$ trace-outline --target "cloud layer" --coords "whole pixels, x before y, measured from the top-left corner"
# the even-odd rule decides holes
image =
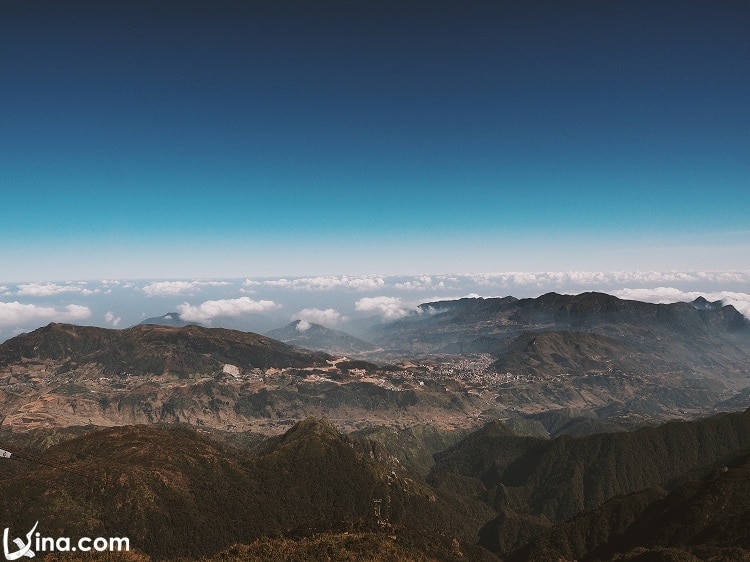
[[[118,328],[122,321],[122,317],[117,317],[112,311],[108,311],[104,317],[107,324],[114,328]]]
[[[99,288],[92,290],[87,288],[85,282],[80,282],[76,283],[59,284],[53,283],[33,283],[21,284],[17,286],[16,295],[20,296],[43,297],[48,297],[65,293],[77,293],[86,296],[100,292]]]
[[[214,286],[220,286],[231,285],[226,281],[210,281],[194,280],[192,281],[170,281],[152,282],[143,287],[143,292],[148,296],[170,296],[188,294],[193,294],[203,287]]]
[[[302,321],[298,326],[298,330],[303,321],[308,327],[300,330],[308,329],[311,323],[316,323],[328,327],[332,327],[348,319],[336,310],[332,308],[324,309],[326,310],[315,308],[307,308],[300,311],[293,316],[291,320],[300,320]]]
[[[355,304],[355,309],[360,312],[374,313],[381,316],[386,320],[396,320],[404,317],[412,311],[417,310],[416,305],[405,303],[400,297],[380,296],[375,297],[366,297],[358,300]]]
[[[282,310],[299,311],[291,318],[332,327],[346,326],[347,320],[356,316],[377,315],[388,321],[403,318],[424,302],[451,300],[461,295],[491,297],[511,295],[521,298],[538,296],[549,291],[572,294],[587,291],[601,291],[623,298],[654,302],[692,301],[699,296],[733,305],[746,316],[750,317],[750,271],[556,271],[404,275],[330,275],[299,277],[220,279],[131,280],[7,282],[0,283],[0,301],[0,341],[11,334],[32,330],[53,321],[84,323],[88,321],[99,326],[120,327],[136,324],[146,318],[178,310],[185,321],[211,324],[211,319],[257,313],[266,314],[267,324],[289,322],[290,315]],[[200,299],[188,296],[200,294]]]
[[[320,291],[328,291],[338,289],[355,290],[359,291],[368,290],[376,290],[385,286],[386,282],[382,276],[319,276],[315,277],[310,277],[294,278],[290,279],[284,278],[265,280],[261,282],[255,282],[248,279],[243,285],[248,286],[261,285],[267,287],[299,290]]]
[[[241,297],[234,299],[208,300],[196,306],[191,305],[187,302],[182,304],[177,307],[181,319],[188,322],[210,323],[211,319],[222,317],[236,317],[250,313],[261,313],[280,308],[282,306],[270,300],[264,300],[256,301],[247,297]]]
[[[710,301],[721,301],[726,305],[732,305],[746,317],[750,319],[750,294],[741,292],[721,291],[715,292],[693,291],[685,291],[672,287],[658,287],[654,288],[628,288],[610,292],[615,296],[624,299],[664,304],[678,302],[691,302],[701,296]]]
[[[9,328],[32,323],[65,322],[73,322],[88,319],[91,315],[91,310],[85,306],[70,304],[62,308],[57,308],[45,306],[39,306],[32,304],[23,304],[16,301],[12,302],[0,302],[0,328]]]

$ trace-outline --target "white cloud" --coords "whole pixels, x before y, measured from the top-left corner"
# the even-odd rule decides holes
[[[410,304],[404,303],[400,297],[379,296],[377,297],[366,297],[358,300],[355,304],[355,310],[362,312],[373,312],[381,316],[387,320],[393,320],[405,317],[412,311],[419,310],[414,305]]]
[[[63,293],[76,293],[84,295],[89,295],[100,292],[100,289],[92,290],[85,288],[85,282],[79,282],[76,284],[68,283],[63,285],[54,283],[33,283],[21,284],[17,286],[16,294],[19,296],[46,297],[57,295]]]
[[[393,285],[394,289],[410,291],[423,290],[443,290],[448,288],[442,276],[433,276],[424,275],[411,278],[408,278],[404,281],[398,282]]]
[[[267,280],[262,283],[265,286],[275,288],[293,288],[293,282],[284,278],[280,278],[273,280]]]
[[[143,291],[148,296],[162,296],[177,295],[194,291],[195,286],[192,282],[182,281],[166,281],[164,282],[154,282],[143,287]]]
[[[262,281],[263,286],[278,288],[286,288],[296,290],[323,291],[337,289],[346,289],[359,291],[370,290],[375,290],[385,286],[385,282],[382,276],[319,276],[315,277],[305,277],[293,279],[282,278]]]
[[[0,327],[15,327],[26,324],[42,322],[71,322],[85,319],[91,317],[91,311],[88,307],[72,304],[70,304],[61,309],[52,307],[37,306],[32,304],[23,304],[17,301],[12,302],[0,302]]]
[[[212,300],[206,301],[197,306],[193,306],[186,302],[176,308],[180,314],[181,319],[190,322],[210,322],[212,319],[220,317],[237,317],[247,313],[260,313],[280,308],[282,306],[272,301],[266,300],[255,301],[246,296],[234,299]]]
[[[708,282],[709,283],[750,283],[750,271],[613,271],[607,272],[585,271],[555,271],[551,272],[514,272],[470,274],[456,276],[463,281],[474,283],[481,286],[526,287],[552,288],[563,286],[590,288],[629,284],[663,284]]]
[[[307,308],[300,311],[293,316],[291,320],[300,320],[307,323],[308,329],[310,323],[315,323],[330,327],[348,319],[334,309],[330,308],[323,310],[315,308]],[[299,329],[299,324],[297,328]]]
[[[116,317],[112,311],[108,311],[105,315],[105,322],[110,325],[114,328],[117,328],[122,321],[122,317]]]
[[[467,299],[486,298],[476,293],[470,293],[465,295],[459,296],[437,296],[421,298],[419,299],[418,304],[423,304],[432,302],[453,301],[462,299],[467,298]]]
[[[306,320],[300,320],[296,326],[295,329],[300,332],[304,332],[308,330],[311,326],[311,323]]]
[[[690,292],[671,287],[665,287],[661,286],[653,288],[627,288],[619,290],[610,291],[610,294],[622,299],[656,303],[662,304],[678,302],[689,302],[694,300],[699,296],[704,294],[700,292]]]
[[[231,284],[226,281],[207,281],[196,280],[192,281],[173,281],[151,282],[142,289],[147,296],[170,296],[186,294],[191,294],[197,291],[202,287],[207,286],[225,286]]]
[[[727,304],[733,306],[747,318],[750,319],[750,294],[738,292],[732,292],[724,291],[719,293],[723,298],[721,299],[725,305]],[[713,294],[706,297],[709,300],[719,300],[715,298],[713,298]]]
[[[240,292],[246,294],[252,294],[257,291],[252,287],[257,287],[261,285],[259,281],[247,279],[242,283],[241,289],[240,287]]]

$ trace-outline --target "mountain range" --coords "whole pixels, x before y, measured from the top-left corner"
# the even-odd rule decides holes
[[[317,325],[296,322],[273,332],[277,339],[252,333],[190,325],[141,325],[122,330],[54,324],[0,343],[0,448],[12,455],[0,464],[0,525],[19,533],[39,520],[45,535],[128,536],[141,559],[266,560],[600,560],[740,560],[750,558],[750,408],[750,324],[736,309],[705,300],[657,306],[598,294],[550,295],[532,299],[470,299],[426,304],[408,317],[370,330],[368,341]]]
[[[304,558],[418,560],[742,560],[750,556],[750,463],[750,415],[750,411],[632,431],[577,438],[563,436],[550,440],[519,436],[499,421],[468,434],[436,455],[427,477],[412,468],[401,455],[415,443],[433,440],[429,434],[345,435],[324,419],[304,419],[284,433],[247,446],[232,445],[181,426],[124,426],[86,432],[76,437],[40,431],[20,434],[0,433],[0,443],[12,456],[4,460],[0,482],[0,526],[23,530],[40,521],[46,536],[127,536],[139,553],[159,559],[194,558],[284,560]]]
[[[549,293],[536,298],[472,298],[422,304],[416,312],[403,319],[377,329],[375,342],[387,349],[402,349],[404,354],[425,353],[488,353],[497,359],[497,368],[532,373],[598,372],[616,370],[638,373],[673,371],[688,376],[745,380],[750,353],[750,321],[734,308],[700,298],[692,303],[655,304],[622,299],[603,293],[585,293],[574,295]]]
[[[675,418],[687,419],[750,406],[750,323],[732,307],[699,299],[694,302],[659,305],[623,300],[604,294],[558,295],[553,293],[534,299],[466,299],[427,304],[410,316],[370,331],[374,344],[319,325],[297,321],[270,333],[286,342],[252,333],[198,326],[139,325],[123,330],[54,324],[0,343],[0,425],[22,430],[36,427],[176,422],[229,431],[251,430],[267,434],[282,432],[306,416],[328,417],[348,431],[380,426],[399,427],[431,423],[443,429],[468,430],[500,417],[529,435],[555,436],[561,432],[577,435],[625,429]],[[580,412],[551,423],[553,412]],[[161,321],[175,322],[175,315],[163,315]]]

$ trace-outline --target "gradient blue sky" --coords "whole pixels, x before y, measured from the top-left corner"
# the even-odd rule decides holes
[[[263,1],[189,2],[6,0],[0,3],[0,281],[126,278],[224,277],[376,273],[391,274],[512,271],[750,269],[750,3],[743,1],[644,0],[515,2]]]

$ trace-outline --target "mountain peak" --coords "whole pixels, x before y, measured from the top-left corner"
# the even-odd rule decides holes
[[[722,308],[723,304],[723,301],[719,300],[713,302],[709,301],[703,296],[699,296],[691,303],[693,307],[699,310],[714,310]]]
[[[292,345],[304,348],[323,351],[334,354],[348,355],[364,353],[371,350],[375,347],[368,342],[355,337],[345,332],[326,327],[320,324],[298,319],[285,326],[266,333],[267,336]]]
[[[201,325],[200,323],[192,322],[187,322],[183,320],[178,312],[170,312],[160,316],[144,319],[139,325],[162,325],[178,327],[183,327],[191,324],[196,325]]]

